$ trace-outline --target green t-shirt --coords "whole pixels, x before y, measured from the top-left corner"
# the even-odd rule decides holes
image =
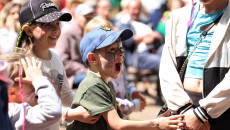
[[[116,99],[110,87],[100,78],[91,72],[89,72],[89,73],[86,77],[80,84],[76,92],[76,94],[72,103],[71,108],[75,108],[80,105],[86,108],[89,112],[91,116],[94,116],[110,110],[112,109],[116,109],[121,118],[123,116],[117,107],[116,103]],[[69,124],[68,123],[67,130],[110,130],[110,128],[103,117],[102,115],[99,120],[94,124],[88,124],[80,122],[76,120],[75,120]]]

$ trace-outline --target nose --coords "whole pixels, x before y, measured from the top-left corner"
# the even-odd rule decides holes
[[[124,52],[118,52],[120,53],[116,54],[116,58],[123,60],[124,58]]]

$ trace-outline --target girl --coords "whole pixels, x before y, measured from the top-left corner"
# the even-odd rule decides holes
[[[41,0],[37,1],[33,0],[30,0],[24,4],[21,9],[20,12],[19,20],[22,27],[15,51],[16,51],[18,46],[32,51],[36,57],[37,61],[42,61],[43,64],[42,69],[44,76],[47,76],[56,89],[57,93],[60,97],[62,102],[62,105],[66,107],[70,106],[73,99],[74,94],[70,88],[63,65],[63,64],[59,55],[51,49],[55,46],[58,39],[61,33],[60,26],[60,21],[70,21],[72,17],[69,13],[62,13],[58,11],[56,5],[49,0]],[[68,112],[67,119],[72,119],[72,115],[75,120],[80,120],[87,123],[94,123],[97,119],[97,117],[93,117],[91,118],[86,110],[82,108],[80,110],[79,108],[74,111],[72,110]],[[68,108],[63,110],[63,120],[65,120],[66,113],[69,109]],[[58,129],[59,125],[57,121],[57,123],[54,129]],[[70,114],[75,111],[74,115]]]

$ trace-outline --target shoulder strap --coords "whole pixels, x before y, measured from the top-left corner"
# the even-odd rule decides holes
[[[179,73],[179,76],[182,77],[182,75],[187,65],[188,61],[190,58],[192,54],[199,44],[202,39],[205,38],[208,32],[214,25],[218,23],[223,14],[221,14],[216,20],[211,23],[207,25],[202,26],[201,29],[202,31],[203,29],[203,31],[195,45],[193,49],[188,55],[183,64]],[[205,30],[204,28],[205,26]]]

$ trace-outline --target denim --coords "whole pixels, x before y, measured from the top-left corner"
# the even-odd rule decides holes
[[[78,87],[80,83],[86,76],[86,74],[76,74],[74,78],[73,87],[74,88],[78,88]]]
[[[3,130],[13,130],[13,128],[10,120],[8,114],[8,99],[7,88],[6,83],[0,80],[0,129]]]

